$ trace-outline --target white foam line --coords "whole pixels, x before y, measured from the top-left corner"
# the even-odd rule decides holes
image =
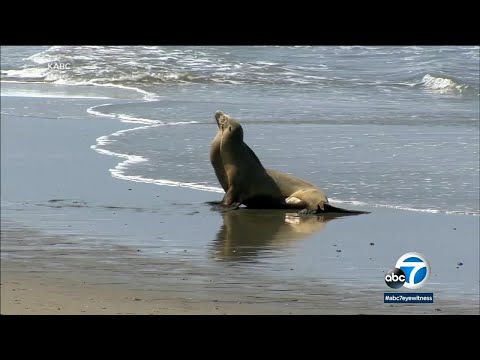
[[[32,84],[32,83],[39,84],[49,85],[50,84],[56,85],[77,86],[94,86],[112,88],[116,88],[133,91],[142,94],[145,101],[151,101],[158,100],[159,96],[155,94],[135,87],[131,87],[122,85],[107,83],[97,83],[93,81],[76,81],[60,79],[55,81],[50,82],[40,81],[29,81],[3,80],[2,78],[1,82],[7,83],[11,83]]]
[[[166,126],[181,125],[199,123],[195,121],[187,122],[176,122],[164,123],[160,121],[140,118],[134,118],[127,115],[119,114],[110,114],[102,113],[93,109],[100,106],[95,106],[87,109],[87,112],[93,115],[114,118],[119,118],[123,121],[138,123],[145,123],[149,125],[121,130],[109,135],[102,136],[96,139],[96,144],[91,146],[91,148],[101,154],[118,157],[126,160],[117,164],[114,169],[109,169],[112,176],[119,179],[130,181],[148,183],[165,186],[177,187],[181,187],[204,191],[221,193],[225,192],[222,188],[203,185],[195,183],[187,183],[163,179],[159,179],[145,178],[141,176],[128,176],[123,173],[132,164],[149,161],[148,159],[138,155],[132,155],[116,153],[99,147],[112,143],[111,137],[117,137],[129,132],[160,126]],[[107,106],[111,104],[103,104],[102,106]]]
[[[119,163],[113,169],[109,169],[112,176],[119,179],[137,182],[148,183],[159,185],[175,187],[182,187],[211,192],[224,193],[223,189],[218,187],[208,186],[195,183],[186,183],[164,179],[157,179],[145,178],[141,176],[129,176],[124,174],[124,171],[132,164],[149,161],[142,156],[122,154],[99,148],[101,146],[112,142],[109,138],[111,136],[117,136],[121,133],[129,131],[137,130],[141,128],[146,128],[149,126],[131,129],[122,130],[111,135],[99,137],[96,145],[92,145],[91,148],[101,154],[127,159]]]
[[[31,81],[13,80],[6,80],[2,79],[1,78],[0,83],[11,83],[28,84],[47,84],[47,85],[49,84],[41,81]]]
[[[155,94],[149,92],[135,87],[131,87],[117,84],[107,83],[100,83],[93,81],[76,81],[60,79],[55,81],[51,82],[52,84],[63,85],[78,85],[93,86],[113,88],[117,88],[134,91],[143,95],[144,100],[149,101],[153,101],[158,99],[159,97]]]
[[[121,122],[130,123],[154,125],[161,125],[166,124],[161,121],[149,119],[140,118],[136,118],[129,115],[123,114],[117,114],[103,113],[99,111],[95,110],[95,109],[112,105],[113,104],[103,104],[94,106],[87,109],[87,113],[95,116],[99,116],[119,119]],[[175,123],[171,123],[172,126]]]
[[[129,132],[146,129],[154,127],[163,126],[167,126],[182,125],[193,124],[197,123],[196,121],[186,122],[178,122],[164,123],[159,121],[153,125],[142,126],[138,127],[120,130],[116,132],[109,135],[102,136],[96,139],[97,143],[96,145],[92,145],[91,148],[95,146],[101,146],[109,144],[115,141],[108,138],[112,137],[117,137]]]
[[[480,216],[480,212],[468,211],[445,211],[446,214],[455,215],[463,215],[476,216]]]
[[[422,212],[435,213],[440,213],[440,210],[432,209],[421,209],[406,207],[401,206],[397,205],[375,204],[369,204],[364,202],[358,201],[350,201],[334,199],[330,199],[331,202],[336,203],[348,204],[360,206],[364,206],[379,207],[396,209],[410,211]]]
[[[370,206],[370,205],[364,202],[351,200],[341,200],[337,199],[329,198],[329,201],[337,203],[348,204],[362,206]]]
[[[79,96],[74,95],[50,94],[45,94],[39,93],[37,94],[33,93],[17,92],[13,92],[7,93],[3,92],[1,97],[19,97],[26,98],[24,97],[35,98],[51,98],[74,99],[92,99],[109,100],[114,99],[110,97],[94,96],[85,96],[77,95]]]
[[[5,80],[1,79],[1,82],[6,83],[10,83],[33,84],[31,83],[48,85],[51,84],[55,85],[78,86],[94,86],[112,88],[116,88],[133,91],[143,95],[143,99],[146,101],[151,101],[158,100],[159,96],[155,94],[138,88],[115,84],[109,83],[99,83],[92,81],[76,81],[61,79],[54,81],[50,82],[40,81],[27,81]]]
[[[423,209],[413,208],[396,205],[375,204],[374,204],[373,206],[375,207],[379,207],[395,209],[407,211],[419,212],[434,213],[441,213],[441,211],[436,209]]]
[[[151,101],[155,100],[159,98],[157,95],[141,89],[135,87],[131,87],[122,85],[106,83],[102,84],[94,83],[89,83],[92,85],[97,86],[108,87],[119,88],[128,90],[132,90],[144,95],[144,99],[147,101]]]
[[[439,213],[463,215],[480,216],[480,213],[472,211],[448,211],[450,210],[443,211],[436,209],[423,209],[407,207],[398,205],[376,204],[369,204],[364,202],[358,201],[353,201],[334,199],[328,199],[333,203],[349,204],[359,206],[365,206],[387,208],[396,209],[400,210],[418,212],[423,212],[436,214]]]
[[[107,117],[116,118],[116,115],[112,114],[108,114],[99,112],[93,109],[100,107],[109,106],[113,104],[103,104],[101,105],[93,106],[87,109],[87,113],[89,113],[96,116],[100,116]]]
[[[149,160],[141,156],[117,153],[99,148],[112,142],[111,137],[117,137],[128,132],[144,129],[157,126],[176,125],[199,123],[195,121],[187,122],[175,122],[165,123],[161,121],[141,118],[137,118],[124,114],[110,114],[101,112],[95,109],[111,105],[112,104],[101,104],[103,105],[94,106],[87,109],[87,113],[96,116],[100,116],[120,119],[122,122],[146,124],[148,126],[137,127],[130,129],[121,130],[107,136],[102,136],[96,139],[96,144],[90,147],[99,153],[126,159],[115,166],[115,168],[109,170],[113,177],[129,181],[149,183],[166,186],[182,187],[205,191],[223,193],[223,188],[209,186],[193,183],[186,183],[164,179],[157,179],[145,178],[141,176],[129,176],[124,174],[125,169],[131,164],[148,161]],[[148,102],[158,98],[156,95],[137,88],[111,84],[95,84],[89,83],[92,85],[110,87],[114,87],[136,91],[144,95],[144,99]]]

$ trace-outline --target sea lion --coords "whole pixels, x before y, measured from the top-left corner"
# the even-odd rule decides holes
[[[271,169],[265,169],[261,162],[253,151],[243,140],[243,128],[236,120],[221,111],[216,111],[215,118],[219,130],[212,143],[210,150],[210,158],[218,179],[226,193],[222,201],[222,206],[236,208],[242,204],[252,208],[286,208],[301,209],[300,214],[318,214],[328,212],[338,212],[356,214],[369,213],[361,211],[349,210],[335,207],[329,203],[328,198],[320,189],[300,178]]]
[[[210,160],[215,172],[217,178],[224,191],[227,192],[228,188],[228,181],[220,154],[220,148],[222,137],[222,130],[217,118],[216,116],[217,127],[218,125],[218,131],[211,144],[210,149]]]
[[[243,130],[240,124],[235,120],[222,112],[217,112],[215,116],[216,120],[221,132],[220,147],[220,153],[219,158],[221,158],[227,182],[225,189],[226,193],[222,201],[223,206],[232,206],[234,209],[243,204],[249,207],[281,207],[285,202],[281,192],[274,180],[269,176],[258,158],[255,154],[243,141]],[[221,174],[221,170],[216,170],[216,172]]]

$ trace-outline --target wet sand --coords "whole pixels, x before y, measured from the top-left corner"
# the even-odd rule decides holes
[[[31,110],[28,116],[2,115],[2,135],[1,314],[478,314],[478,217],[414,213],[380,208],[370,209],[373,214],[331,219],[319,217],[300,219],[286,212],[245,210],[221,214],[206,202],[221,199],[221,194],[118,180],[110,176],[108,170],[117,164],[117,159],[99,154],[90,149],[96,138],[132,126],[112,119],[99,119],[85,113],[87,107],[96,104],[95,100],[50,99],[46,101],[11,97],[2,99],[2,108],[28,101]],[[390,291],[383,281],[383,275],[404,252],[419,251],[428,257],[433,269],[429,284],[420,290],[435,293],[435,304],[383,304],[383,293]]]

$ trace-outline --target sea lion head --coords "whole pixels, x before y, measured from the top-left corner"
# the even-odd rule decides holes
[[[240,124],[234,119],[230,116],[226,114],[221,111],[217,111],[215,114],[215,118],[218,126],[222,133],[222,136],[227,136],[230,138],[238,139],[243,142],[243,130]]]
[[[225,114],[221,111],[216,111],[215,115],[215,119],[218,127],[219,127],[220,130],[221,128],[220,123],[220,119],[224,116],[226,116],[226,114]]]

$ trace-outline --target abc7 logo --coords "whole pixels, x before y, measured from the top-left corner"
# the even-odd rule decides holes
[[[397,262],[396,267],[387,271],[385,275],[385,283],[391,288],[397,289],[403,286],[408,289],[417,289],[423,286],[430,276],[430,266],[426,258],[421,254],[413,252],[402,255]]]

